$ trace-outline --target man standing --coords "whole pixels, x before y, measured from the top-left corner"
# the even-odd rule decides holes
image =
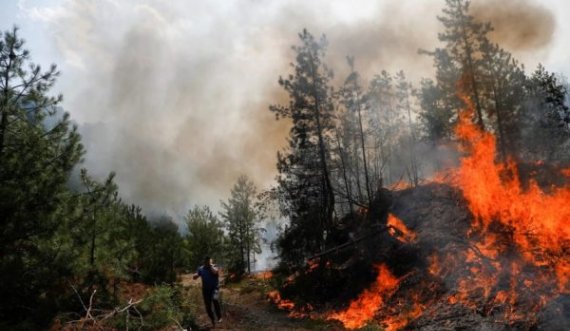
[[[222,321],[220,304],[218,295],[219,291],[219,270],[214,266],[210,257],[206,257],[204,261],[204,265],[199,268],[197,272],[193,277],[193,279],[202,278],[202,290],[203,298],[206,308],[207,313],[214,327],[216,322],[220,322]],[[215,315],[212,309],[212,304],[214,305]]]

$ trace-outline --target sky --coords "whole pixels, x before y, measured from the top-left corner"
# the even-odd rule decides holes
[[[142,206],[145,211],[181,216],[194,204],[208,204],[216,211],[240,173],[250,176],[260,189],[268,188],[275,179],[276,152],[285,146],[289,125],[284,121],[277,121],[268,110],[269,105],[283,103],[286,99],[277,82],[279,77],[288,74],[293,56],[291,46],[297,42],[297,35],[304,27],[315,35],[326,34],[329,41],[328,61],[334,69],[337,81],[347,74],[346,55],[355,55],[357,68],[365,78],[370,78],[384,69],[393,72],[403,69],[413,81],[433,76],[432,60],[416,52],[419,48],[430,50],[438,46],[437,33],[440,27],[436,17],[441,11],[444,0],[363,1],[299,0],[213,0],[209,1],[169,0],[0,0],[0,30],[4,31],[17,24],[34,61],[45,66],[55,62],[62,74],[52,92],[64,94],[63,107],[78,125],[87,151],[84,165],[95,178],[103,178],[113,170],[123,198]],[[477,17],[491,21],[496,27],[493,37],[531,70],[540,62],[549,70],[570,76],[570,22],[565,16],[570,12],[570,3],[562,0],[506,0],[500,1],[474,0],[471,5]]]

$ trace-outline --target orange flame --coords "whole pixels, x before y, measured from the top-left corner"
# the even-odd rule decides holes
[[[408,229],[404,223],[398,218],[394,214],[389,214],[387,224],[392,227],[389,232],[392,236],[396,236],[402,241],[407,243],[411,243],[417,241],[417,237],[416,233]]]
[[[316,260],[308,260],[307,262],[308,268],[308,272],[312,272],[318,268],[319,266],[319,261],[315,259]]]
[[[312,316],[313,306],[309,304],[303,306],[297,307],[293,301],[281,298],[280,294],[276,289],[267,293],[267,297],[269,301],[276,305],[279,309],[288,311],[288,317],[300,319],[300,318],[315,317]]]
[[[435,276],[445,277],[449,270],[441,265],[452,265],[455,273],[459,273],[454,290],[447,298],[449,304],[461,304],[472,309],[485,309],[488,315],[497,309],[501,311],[505,322],[510,323],[531,318],[551,299],[562,293],[570,293],[570,259],[567,252],[570,247],[570,229],[566,226],[570,220],[570,191],[568,187],[552,188],[551,193],[545,193],[534,180],[530,180],[526,190],[520,181],[517,166],[512,159],[502,163],[496,161],[496,139],[491,133],[483,131],[472,123],[473,107],[469,98],[460,95],[467,108],[460,113],[459,120],[454,132],[463,144],[463,150],[468,155],[462,158],[460,166],[448,182],[460,189],[474,218],[469,235],[469,248],[442,256],[437,253],[430,257],[429,272]],[[562,174],[567,175],[570,171],[562,170]],[[521,297],[521,291],[526,291],[526,295]],[[519,308],[524,304],[526,308]]]
[[[394,316],[390,316],[383,320],[381,324],[384,326],[384,330],[389,331],[395,331],[403,329],[409,322],[415,319],[421,315],[424,311],[424,307],[420,304],[418,298],[412,298],[412,306],[409,310],[401,309],[403,307],[397,307],[400,308],[400,313]]]
[[[408,182],[403,181],[399,181],[390,185],[389,189],[393,191],[395,191],[404,190],[412,187],[412,185]]]
[[[487,132],[483,132],[471,122],[473,108],[468,98],[463,98],[468,108],[460,114],[460,118],[456,131],[458,138],[465,142],[470,155],[462,159],[456,183],[462,190],[469,207],[476,220],[475,228],[479,227],[486,235],[489,226],[494,221],[498,222],[511,232],[511,237],[525,261],[536,266],[550,266],[556,274],[558,287],[562,291],[569,291],[569,277],[570,259],[563,254],[570,242],[570,229],[568,225],[570,221],[570,188],[557,188],[547,195],[533,180],[525,191],[520,182],[516,165],[511,159],[504,164],[495,162],[496,141],[494,136]]]
[[[273,303],[280,309],[291,311],[295,308],[295,304],[291,301],[286,299],[282,299],[280,294],[278,291],[274,290],[267,293],[267,295],[268,299]]]
[[[378,267],[378,274],[375,282],[370,289],[368,289],[361,293],[359,297],[352,301],[346,310],[330,314],[327,319],[334,319],[342,322],[345,327],[349,329],[355,329],[363,327],[367,322],[373,318],[375,313],[383,306],[387,297],[392,294],[399,284],[399,279],[392,275],[388,268],[383,264]]]

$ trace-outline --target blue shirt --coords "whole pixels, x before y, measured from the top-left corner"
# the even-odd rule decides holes
[[[219,284],[219,279],[218,275],[214,274],[210,269],[203,266],[202,266],[198,269],[197,273],[202,279],[202,285],[203,289],[209,289],[211,290],[217,288]]]

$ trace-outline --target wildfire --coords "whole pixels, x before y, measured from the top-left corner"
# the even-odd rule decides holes
[[[507,324],[522,320],[532,320],[547,302],[559,295],[570,293],[570,260],[568,253],[570,246],[570,187],[552,188],[547,195],[534,180],[524,187],[519,177],[516,164],[511,159],[503,163],[496,161],[496,139],[491,133],[483,131],[472,122],[473,108],[470,99],[463,96],[466,108],[460,115],[455,131],[465,153],[458,169],[437,175],[434,181],[454,186],[461,191],[474,218],[465,245],[446,252],[436,252],[428,258],[429,266],[427,272],[433,277],[454,281],[446,298],[449,304],[460,304],[468,308],[488,314],[500,312]],[[328,319],[340,320],[347,329],[354,329],[362,327],[375,316],[380,316],[380,324],[387,330],[401,330],[413,320],[421,316],[429,303],[412,291],[402,297],[401,291],[395,292],[402,280],[393,276],[385,265],[379,265],[376,282],[351,303],[346,310],[329,314]],[[388,223],[392,228],[390,234],[407,243],[417,241],[417,234],[406,227],[395,215],[389,214]],[[563,169],[561,174],[570,178],[570,169]],[[395,301],[399,302],[397,308],[391,307]]]
[[[412,298],[411,303],[411,308],[407,309],[404,307],[407,303],[402,305],[398,305],[399,312],[393,316],[389,316],[382,321],[381,323],[386,331],[395,331],[400,330],[405,327],[408,323],[421,315],[424,311],[423,305],[419,304],[420,298]]]
[[[570,188],[554,188],[548,195],[531,179],[527,189],[523,189],[515,162],[509,159],[504,163],[496,162],[496,139],[491,133],[482,131],[472,123],[473,107],[468,97],[462,97],[467,107],[460,115],[455,131],[457,136],[463,143],[463,149],[468,155],[462,158],[460,166],[450,183],[461,190],[474,219],[469,234],[469,250],[456,252],[456,256],[431,256],[430,273],[442,276],[440,260],[452,261],[456,267],[463,270],[456,283],[455,292],[448,297],[448,302],[452,304],[459,303],[471,308],[485,308],[487,314],[501,306],[507,323],[527,318],[541,308],[550,299],[562,293],[569,293],[570,259],[567,252],[570,242],[570,230],[567,225],[570,220]],[[522,304],[531,311],[517,309]],[[537,298],[528,299],[532,294]],[[562,174],[568,175],[565,169]]]
[[[458,137],[464,141],[472,154],[462,159],[456,183],[461,189],[476,220],[475,227],[480,226],[484,237],[489,234],[489,227],[494,221],[503,225],[525,261],[536,266],[548,266],[555,269],[559,290],[568,291],[570,259],[564,253],[570,241],[570,230],[567,225],[570,220],[570,188],[558,188],[548,195],[532,180],[528,189],[523,190],[515,163],[511,160],[504,164],[495,162],[495,137],[489,133],[480,131],[470,120],[472,109],[469,99],[464,98],[468,107],[461,115],[456,131]]]
[[[331,313],[327,319],[334,319],[342,322],[345,327],[349,329],[355,329],[363,327],[367,322],[373,318],[376,312],[384,305],[386,298],[390,296],[397,287],[400,281],[394,276],[384,264],[377,267],[378,274],[375,283],[368,289],[361,293],[359,297],[352,301],[347,309],[343,311]]]
[[[409,243],[414,242],[418,239],[416,233],[408,229],[402,221],[393,214],[389,214],[387,224],[393,228],[389,228],[389,233],[393,236],[397,237],[404,242]]]
[[[428,266],[424,273],[430,276],[411,290],[401,285],[405,277],[397,278],[383,263],[377,266],[377,276],[375,282],[350,303],[345,310],[325,313],[324,317],[329,320],[338,320],[348,329],[361,328],[374,318],[386,330],[402,330],[412,321],[420,317],[436,299],[451,305],[459,305],[487,316],[492,315],[509,325],[519,321],[536,321],[538,314],[546,304],[560,295],[570,294],[570,202],[570,187],[549,188],[548,194],[532,178],[525,186],[521,181],[516,163],[512,160],[496,162],[496,140],[492,133],[483,131],[472,122],[473,107],[469,98],[460,96],[465,103],[465,110],[460,113],[455,132],[462,145],[463,157],[458,168],[437,175],[432,181],[453,186],[462,192],[473,219],[464,241],[450,243],[452,248],[434,252],[427,258]],[[412,243],[417,241],[418,234],[411,230],[395,215],[389,214],[387,224],[391,227],[389,233],[403,242]],[[281,308],[307,316],[290,301],[281,299],[277,292],[269,297]],[[429,292],[436,283],[445,285],[446,293],[430,297]],[[318,264],[314,261],[308,261],[308,270],[314,270]],[[561,170],[561,176],[570,177],[570,168]]]
[[[390,185],[389,189],[392,191],[404,190],[409,188],[412,187],[410,183],[403,181],[400,180],[400,181],[393,183],[395,184]]]
[[[286,299],[282,299],[280,294],[278,291],[274,290],[267,293],[267,298],[280,309],[285,310],[291,311],[295,308],[295,304],[291,301]]]
[[[266,294],[269,301],[276,305],[279,309],[288,311],[288,317],[295,318],[303,318],[312,317],[313,306],[309,304],[299,307],[297,307],[293,301],[281,298],[280,294],[277,290],[273,290]]]

